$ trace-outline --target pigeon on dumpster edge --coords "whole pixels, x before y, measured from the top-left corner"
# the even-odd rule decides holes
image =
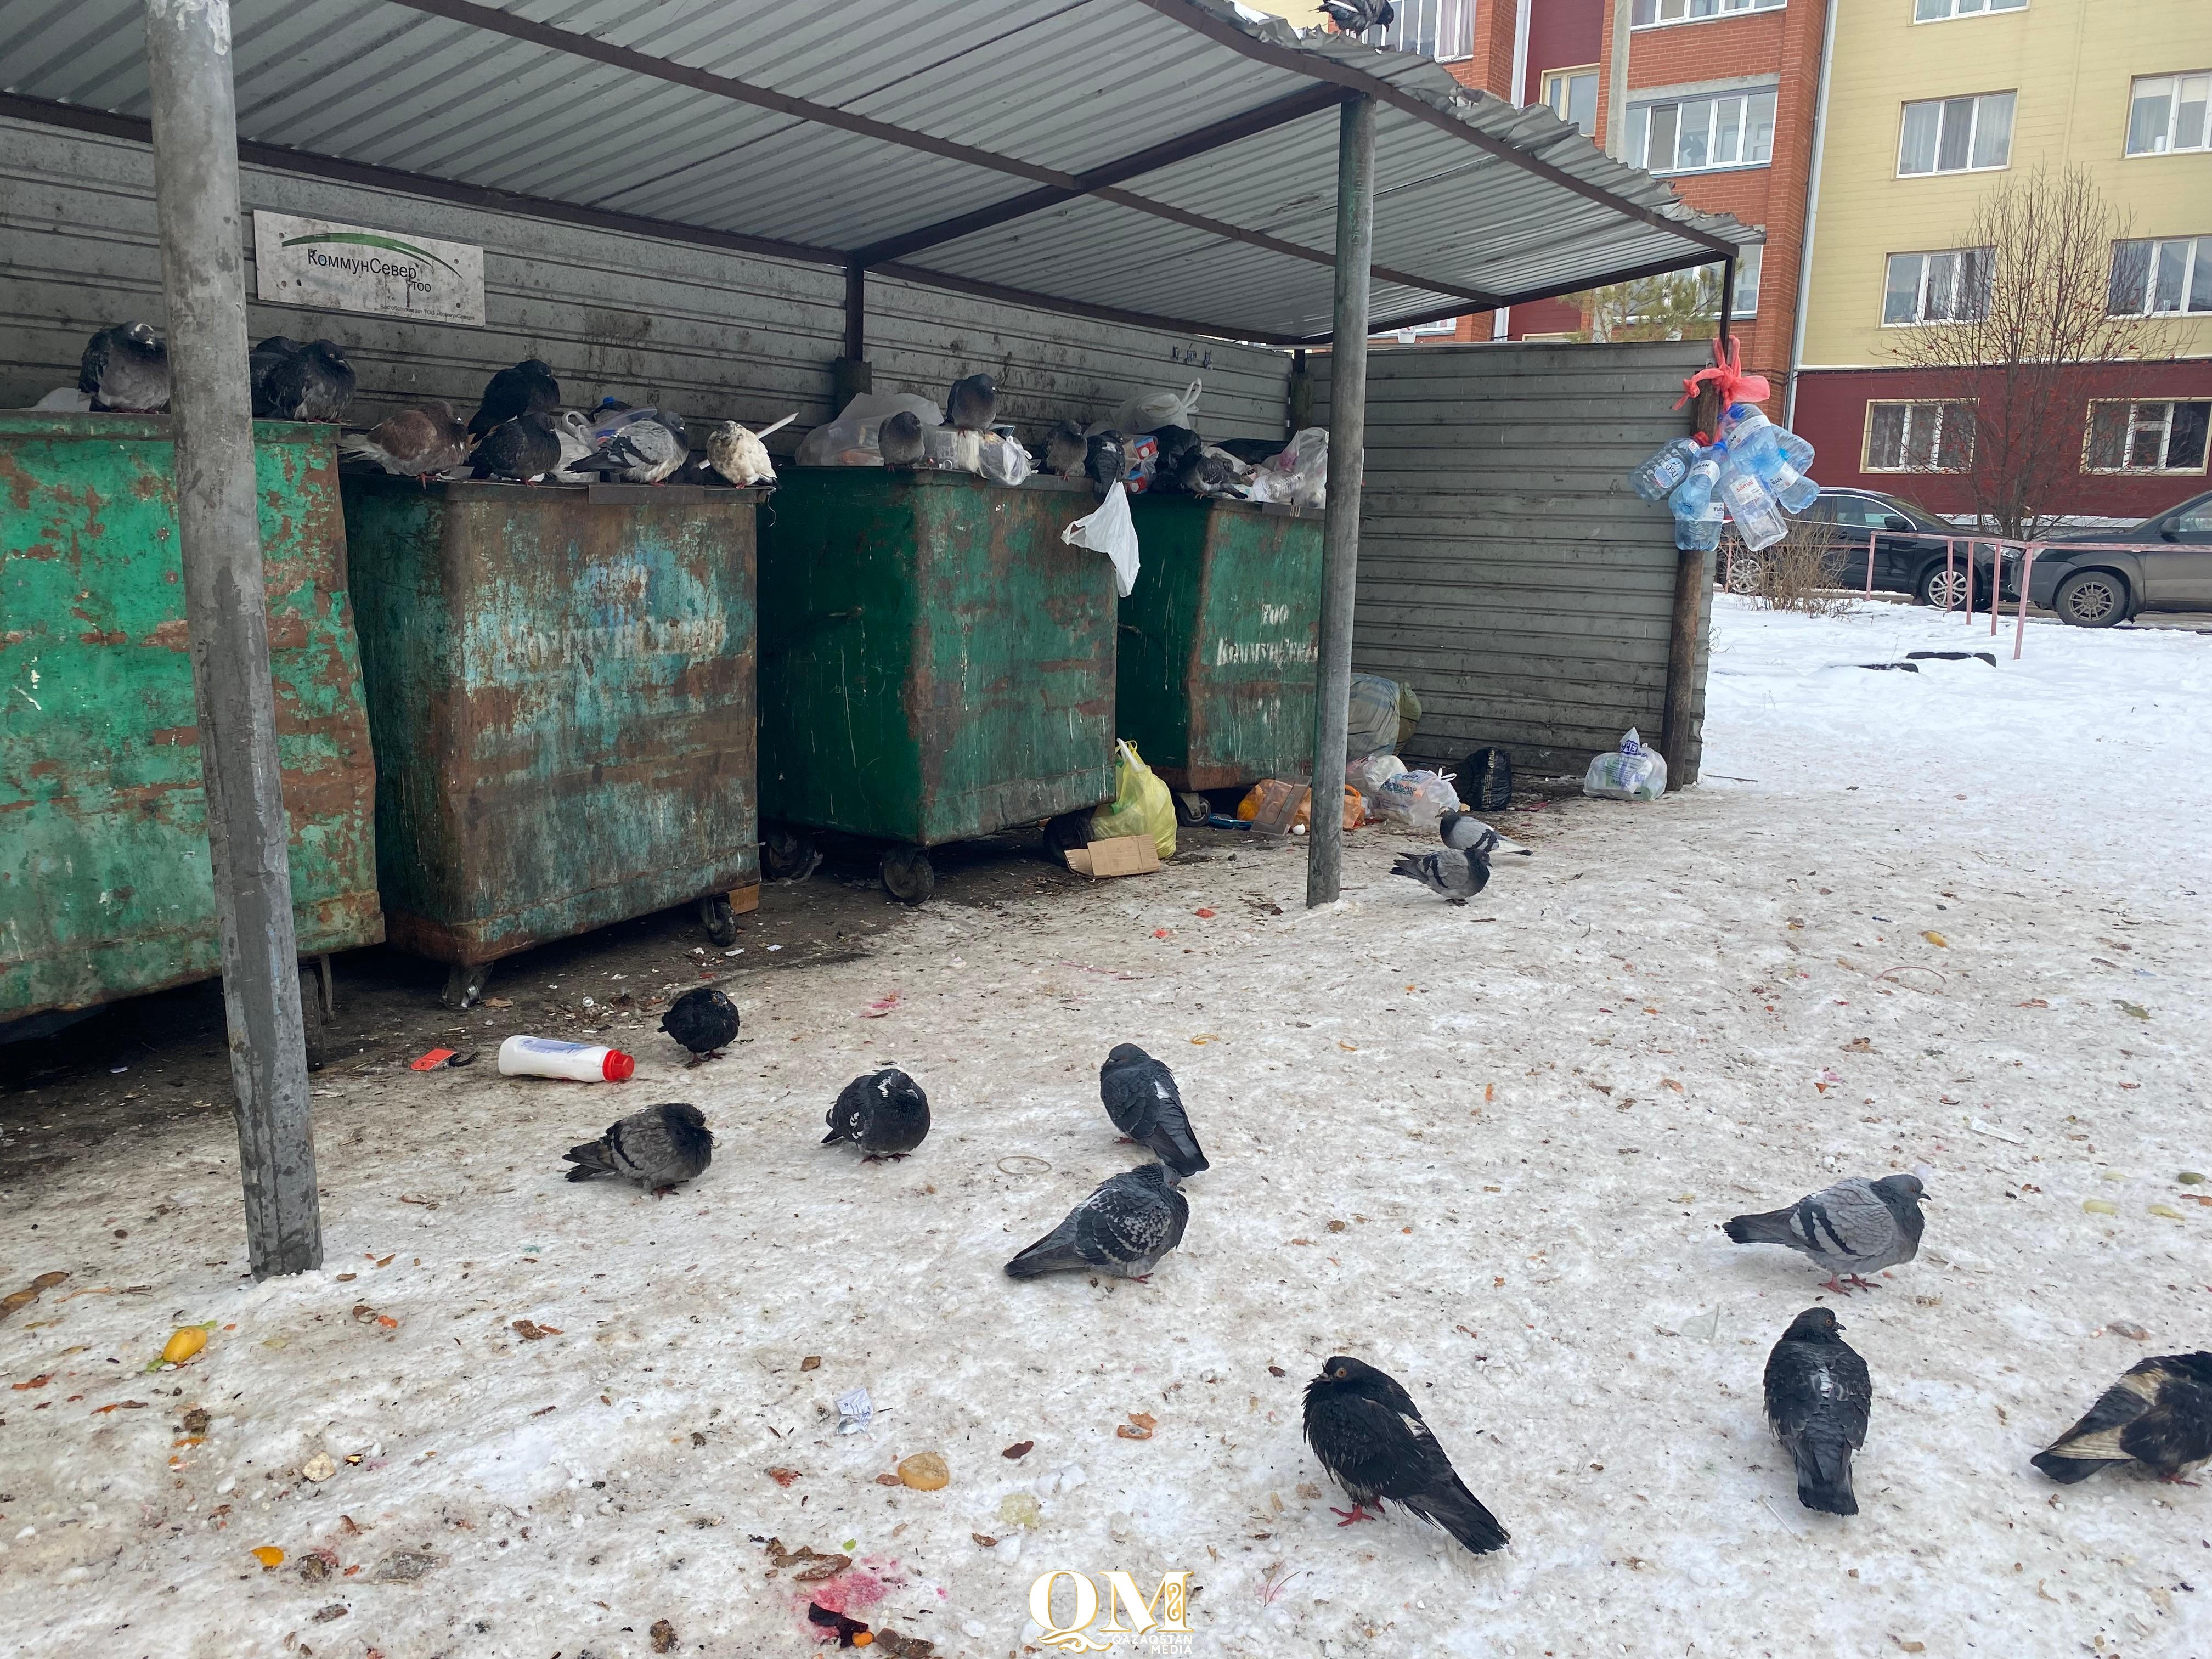
[[[576,1167],[567,1172],[570,1182],[610,1175],[632,1181],[647,1189],[664,1193],[703,1172],[710,1162],[714,1139],[697,1106],[672,1102],[647,1107],[614,1123],[599,1139],[574,1146],[563,1157]]]
[[[1805,1508],[1845,1516],[1859,1512],[1851,1483],[1851,1455],[1865,1443],[1871,1397],[1870,1377],[1863,1358],[1841,1340],[1841,1328],[1830,1309],[1814,1306],[1799,1314],[1771,1351],[1764,1378],[1765,1413],[1777,1439],[1794,1460],[1800,1502]]]
[[[348,433],[339,438],[337,449],[342,457],[374,462],[391,475],[423,479],[452,470],[466,459],[473,443],[451,406],[441,400],[428,399],[419,404],[400,409],[363,433]]]
[[[1100,1071],[1100,1094],[1110,1120],[1126,1139],[1146,1146],[1181,1178],[1188,1178],[1211,1167],[1192,1129],[1170,1068],[1133,1043],[1121,1043],[1111,1049]]]
[[[81,356],[79,389],[93,397],[94,409],[122,412],[158,412],[167,409],[171,396],[167,345],[148,323],[133,322],[112,325],[92,335]]]
[[[953,384],[947,398],[946,423],[955,428],[981,432],[990,429],[996,417],[995,388],[988,374],[978,374],[961,379]]]
[[[1859,1275],[1911,1261],[1917,1253],[1924,1225],[1920,1206],[1925,1201],[1923,1184],[1917,1176],[1905,1173],[1874,1180],[1850,1177],[1777,1211],[1735,1217],[1723,1224],[1731,1242],[1782,1244],[1796,1250],[1831,1272],[1822,1286],[1839,1295],[1853,1288],[1878,1288]]]
[[[271,366],[263,380],[253,412],[259,417],[334,423],[343,419],[355,393],[358,377],[339,346],[327,339],[317,339]]]
[[[884,419],[878,428],[878,450],[886,466],[909,467],[921,463],[926,452],[921,422],[910,411],[901,410]]]
[[[1073,420],[1062,420],[1048,434],[1045,451],[1045,470],[1063,477],[1081,476],[1090,447],[1081,430]]]
[[[473,477],[529,482],[562,465],[562,447],[555,421],[547,413],[532,412],[495,426],[483,436],[473,452]]]
[[[1472,1553],[1484,1553],[1503,1547],[1510,1540],[1505,1529],[1463,1483],[1413,1401],[1395,1378],[1353,1358],[1335,1355],[1306,1386],[1304,1411],[1304,1437],[1325,1469],[1353,1500],[1352,1510],[1335,1510],[1341,1527],[1381,1516],[1385,1499],[1444,1529]]]
[[[479,408],[469,421],[469,432],[480,437],[499,424],[528,413],[551,413],[560,406],[559,384],[545,362],[532,357],[496,372],[487,383]]]
[[[632,422],[621,427],[592,453],[570,465],[572,471],[611,473],[630,483],[660,483],[684,465],[689,455],[689,434],[680,417],[664,410],[649,419]]]
[[[1053,1231],[1024,1249],[1005,1265],[1008,1277],[1028,1279],[1059,1272],[1097,1272],[1146,1282],[1160,1260],[1182,1239],[1188,1218],[1188,1201],[1178,1188],[1177,1177],[1164,1164],[1150,1163],[1109,1178],[1078,1205]]]
[[[891,1066],[855,1079],[842,1090],[825,1117],[830,1132],[820,1144],[827,1146],[849,1140],[858,1146],[867,1162],[886,1158],[902,1158],[920,1146],[928,1133],[931,1119],[927,1094],[904,1071]]]
[[[707,438],[708,463],[717,474],[738,489],[776,483],[775,469],[763,439],[768,434],[781,428],[792,416],[756,433],[734,421],[723,421],[709,429]]]

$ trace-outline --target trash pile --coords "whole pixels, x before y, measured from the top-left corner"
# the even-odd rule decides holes
[[[1788,514],[1803,512],[1818,496],[1819,487],[1808,473],[1815,454],[1812,444],[1772,422],[1751,403],[1734,403],[1723,414],[1716,441],[1708,447],[1690,437],[1673,439],[1630,473],[1631,486],[1646,501],[1667,501],[1674,519],[1675,544],[1681,550],[1710,551],[1717,547],[1723,523],[1733,522],[1746,547],[1757,552],[1788,534]]]

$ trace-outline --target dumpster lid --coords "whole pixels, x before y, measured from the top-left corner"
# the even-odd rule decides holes
[[[1292,27],[1222,0],[986,0],[927,6],[883,0],[812,8],[732,0],[233,0],[240,156],[253,164],[483,207],[848,268],[1091,317],[1279,344],[1319,343],[1330,329],[1339,102],[1371,95],[1377,110],[1372,324],[1378,330],[1716,262],[1763,237],[1730,217],[1694,211],[1647,173],[1611,160],[1553,113],[1464,88],[1432,59]],[[145,140],[149,105],[141,0],[0,0],[11,70],[0,113]]]

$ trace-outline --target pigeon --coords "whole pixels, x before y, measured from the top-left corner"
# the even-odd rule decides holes
[[[1170,1069],[1135,1044],[1121,1043],[1111,1049],[1100,1071],[1100,1092],[1109,1118],[1126,1139],[1144,1146],[1182,1179],[1208,1170],[1209,1164],[1194,1134]]]
[[[1242,499],[1244,494],[1230,459],[1224,454],[1201,447],[1187,449],[1181,453],[1172,475],[1179,489],[1192,495],[1220,499]]]
[[[306,343],[280,335],[267,337],[253,345],[249,355],[249,386],[252,408],[258,412],[263,409],[265,401],[264,386],[270,373],[307,348]]]
[[[1044,459],[1045,470],[1062,477],[1074,477],[1083,474],[1090,447],[1081,430],[1073,420],[1062,420],[1047,435]]]
[[[725,421],[710,428],[707,439],[708,461],[713,471],[733,486],[742,488],[776,483],[775,471],[763,440],[796,418],[793,414],[755,432],[735,422]]]
[[[1509,1534],[1461,1480],[1413,1400],[1394,1378],[1354,1358],[1331,1357],[1304,1391],[1304,1437],[1323,1467],[1353,1501],[1352,1510],[1334,1510],[1342,1527],[1382,1516],[1382,1500],[1388,1499],[1444,1529],[1473,1553],[1487,1553],[1508,1543]]]
[[[79,389],[93,397],[94,409],[122,412],[158,412],[167,410],[171,398],[167,346],[148,323],[134,322],[112,325],[93,334],[81,356]]]
[[[1813,1306],[1800,1313],[1771,1350],[1764,1376],[1766,1417],[1777,1439],[1794,1459],[1800,1503],[1808,1509],[1845,1516],[1858,1513],[1850,1473],[1851,1455],[1865,1443],[1871,1396],[1870,1377],[1863,1358],[1841,1340],[1841,1327],[1830,1309]]]
[[[635,483],[659,483],[683,466],[689,455],[689,435],[679,416],[662,410],[648,419],[635,421],[621,427],[593,453],[574,463],[571,470],[580,472],[613,473],[624,481]]]
[[[885,466],[911,467],[920,463],[926,454],[923,431],[920,420],[913,412],[902,410],[883,420],[878,430],[878,448]]]
[[[467,459],[473,442],[450,405],[441,400],[432,399],[399,410],[365,432],[342,434],[337,447],[341,456],[374,462],[392,476],[423,478],[450,471]]]
[[[572,1147],[563,1157],[577,1167],[568,1171],[568,1180],[576,1182],[610,1174],[637,1182],[642,1188],[662,1194],[703,1172],[710,1162],[714,1136],[706,1128],[700,1109],[689,1103],[672,1103],[647,1107],[614,1123],[599,1139]]]
[[[1195,431],[1187,426],[1171,425],[1160,428],[1152,434],[1157,447],[1156,473],[1172,476],[1185,455],[1205,447]]]
[[[1024,1279],[1064,1271],[1097,1271],[1146,1282],[1160,1260],[1182,1239],[1188,1217],[1188,1205],[1174,1172],[1163,1164],[1150,1163],[1116,1175],[1100,1184],[1049,1234],[1025,1249],[1005,1266],[1007,1276]]]
[[[733,1001],[720,989],[699,986],[674,999],[658,1026],[695,1056],[694,1064],[702,1059],[716,1058],[737,1038],[740,1027],[740,1013]]]
[[[946,423],[955,428],[981,432],[991,429],[996,416],[995,387],[988,374],[976,374],[956,381],[951,388],[946,405]]]
[[[1339,33],[1349,35],[1358,35],[1376,28],[1388,28],[1395,20],[1395,8],[1390,0],[1321,0],[1321,8],[1335,25]]]
[[[1103,498],[1113,483],[1122,480],[1126,468],[1126,458],[1120,434],[1109,432],[1092,434],[1086,440],[1086,453],[1083,469]]]
[[[2057,1483],[2073,1484],[2108,1465],[2136,1463],[2172,1482],[2180,1480],[2185,1469],[2212,1457],[2212,1352],[2148,1357],[2131,1366],[2069,1431],[2030,1462]]]
[[[1466,852],[1482,854],[1486,858],[1498,853],[1533,856],[1533,849],[1504,837],[1491,827],[1464,811],[1444,812],[1439,822],[1439,835],[1446,847]]]
[[[848,1140],[856,1144],[869,1162],[885,1158],[902,1158],[919,1147],[927,1134],[931,1121],[927,1094],[904,1071],[891,1066],[855,1079],[842,1090],[825,1117],[830,1131],[821,1144],[826,1146]]]
[[[562,450],[556,422],[544,412],[532,412],[496,425],[484,434],[473,452],[472,477],[530,482],[562,464]]]
[[[1208,447],[1220,450],[1241,462],[1256,468],[1274,459],[1287,447],[1284,440],[1231,438],[1221,440]]]
[[[559,385],[547,363],[533,357],[497,372],[486,385],[479,408],[469,421],[469,432],[480,437],[496,426],[526,413],[551,413],[560,404]]]
[[[1735,1217],[1723,1224],[1732,1242],[1782,1244],[1797,1250],[1832,1273],[1822,1286],[1838,1294],[1848,1294],[1850,1288],[1879,1288],[1860,1276],[1861,1270],[1875,1272],[1915,1258],[1925,1223],[1919,1206],[1925,1200],[1923,1182],[1908,1173],[1875,1180],[1849,1177],[1779,1211]]]
[[[326,339],[318,339],[271,365],[260,380],[253,413],[261,417],[335,423],[342,419],[353,398],[358,378],[338,345]]]
[[[1424,854],[1407,853],[1397,854],[1390,874],[1416,880],[1454,905],[1462,906],[1485,889],[1492,873],[1488,857],[1484,852],[1447,848]]]

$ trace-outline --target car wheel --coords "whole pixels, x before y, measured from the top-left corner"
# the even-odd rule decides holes
[[[2061,620],[2072,626],[2090,628],[2110,627],[2124,620],[2129,610],[2130,598],[2125,582],[2112,573],[2100,570],[2077,571],[2060,582],[2054,596],[2053,607]]]
[[[1762,562],[1758,554],[1740,550],[1724,562],[1724,584],[1727,591],[1738,595],[1754,596],[1761,592],[1764,587]]]
[[[1922,575],[1917,587],[1917,597],[1922,604],[1938,609],[1963,609],[1968,599],[1968,576],[1962,565],[1932,564]],[[1986,584],[1976,584],[1977,595],[1985,591]]]

